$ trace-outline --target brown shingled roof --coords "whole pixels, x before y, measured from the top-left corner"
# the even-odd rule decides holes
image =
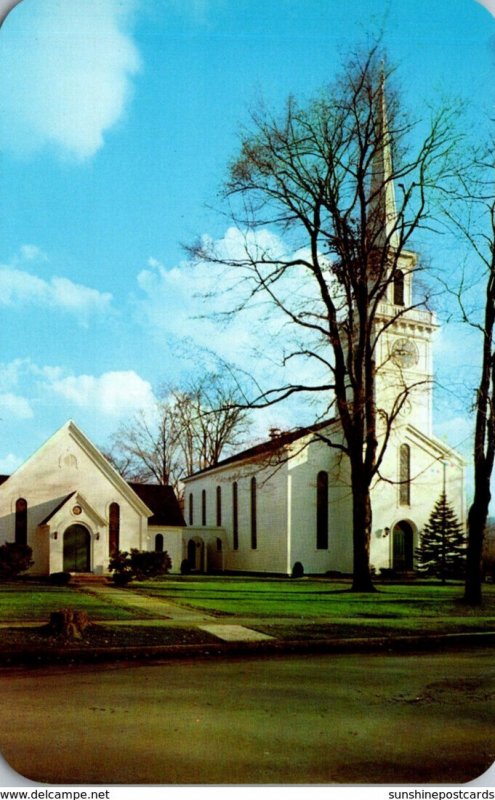
[[[252,459],[273,453],[305,436],[319,431],[335,422],[335,417],[309,426],[298,428],[292,431],[284,432],[234,455],[219,461],[216,465],[205,468],[194,473],[187,477],[192,477],[214,469],[240,461]]]
[[[158,484],[145,484],[129,482],[129,485],[138,496],[149,508],[153,512],[153,516],[147,520],[150,525],[169,526],[185,526],[185,522],[179,504],[172,487]]]
[[[40,525],[46,525],[50,520],[58,511],[58,510],[62,508],[68,500],[76,494],[75,490],[69,494],[65,496],[39,524]]]

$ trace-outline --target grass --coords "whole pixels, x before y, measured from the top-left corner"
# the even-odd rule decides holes
[[[0,622],[19,622],[36,620],[42,622],[47,622],[51,612],[70,607],[76,610],[86,610],[91,620],[123,620],[134,619],[139,615],[135,612],[104,601],[93,595],[79,592],[72,587],[57,587],[31,581],[16,581],[7,583],[0,583]]]
[[[138,584],[132,589],[222,616],[254,617],[262,623],[270,618],[297,621],[300,627],[303,622],[312,623],[331,624],[344,630],[350,626],[356,631],[426,632],[495,629],[495,586],[486,584],[484,588],[484,601],[482,609],[472,609],[462,604],[463,587],[460,583],[443,586],[436,583],[385,584],[378,587],[379,591],[374,594],[350,593],[348,582],[337,582],[319,579],[306,579],[294,581],[286,579],[199,578],[176,579],[171,577],[164,580]]]
[[[230,622],[238,621],[281,639],[305,639],[402,634],[427,634],[495,630],[495,585],[487,584],[483,587],[484,601],[481,609],[472,609],[462,604],[463,587],[460,583],[443,586],[433,582],[412,582],[405,584],[382,584],[376,594],[354,594],[349,591],[349,582],[306,578],[299,580],[264,578],[192,576],[168,576],[164,579],[133,584],[125,591],[160,598],[208,613]],[[129,645],[138,640],[138,630],[153,623],[146,611],[136,611],[117,604],[117,599],[105,599],[73,587],[55,587],[33,581],[19,581],[0,585],[0,621],[13,626],[24,621],[47,622],[52,611],[67,607],[87,611],[90,620],[101,623],[134,621],[133,632],[128,634]],[[5,627],[0,634],[5,645],[7,635]]]

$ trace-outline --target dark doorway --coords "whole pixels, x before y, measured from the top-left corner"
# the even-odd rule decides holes
[[[65,572],[90,572],[90,533],[83,525],[75,524],[68,527],[64,534],[63,547],[63,568]]]
[[[395,525],[393,532],[393,568],[398,572],[403,572],[412,571],[414,566],[413,560],[414,550],[414,536],[412,527],[407,521],[401,521]]]
[[[187,559],[189,563],[190,570],[196,570],[196,544],[194,540],[190,539],[187,546]]]

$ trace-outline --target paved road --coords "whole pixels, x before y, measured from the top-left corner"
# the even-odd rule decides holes
[[[495,696],[494,651],[488,649],[462,653],[407,655],[346,655],[159,662],[153,665],[1,671],[0,749],[11,765],[28,778],[49,783],[394,783],[459,783],[476,778],[495,760],[494,700]]]

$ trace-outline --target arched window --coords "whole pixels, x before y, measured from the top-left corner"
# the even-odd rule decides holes
[[[252,476],[250,484],[250,499],[251,521],[251,545],[252,549],[257,549],[257,491],[256,478]]]
[[[238,527],[238,485],[236,481],[232,485],[232,504],[233,546],[233,550],[238,550],[239,546]]]
[[[189,495],[189,525],[191,526],[193,525],[194,517],[194,509],[193,496],[192,491]]]
[[[410,505],[411,499],[411,482],[410,447],[406,444],[401,444],[399,452],[399,501],[400,505]]]
[[[120,507],[118,503],[114,502],[110,504],[109,511],[109,551],[110,555],[119,551],[120,539]]]
[[[328,522],[328,473],[324,471],[320,471],[317,476],[316,518],[316,545],[317,549],[328,549],[328,533],[329,529]]]
[[[155,552],[163,552],[164,548],[164,539],[163,535],[160,533],[155,535]]]
[[[393,285],[393,301],[395,305],[403,306],[405,302],[405,283],[404,274],[401,270],[397,270],[394,276]]]
[[[217,527],[221,527],[222,523],[222,499],[221,486],[217,486],[216,491],[216,523]]]
[[[202,525],[206,527],[206,490],[202,490],[201,497],[201,509]]]
[[[24,498],[20,498],[16,501],[15,510],[15,543],[21,545],[27,545],[27,510],[28,506],[27,502]]]

